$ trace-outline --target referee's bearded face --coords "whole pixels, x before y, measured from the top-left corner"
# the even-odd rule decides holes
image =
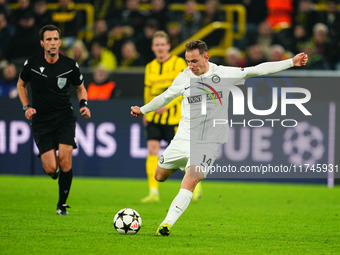
[[[186,61],[189,67],[193,74],[198,75],[200,75],[206,73],[209,69],[209,63],[208,65],[209,56],[206,52],[202,54],[200,54],[198,49],[195,49],[191,51],[186,51],[185,56]]]
[[[60,39],[58,31],[54,30],[55,31],[45,31],[44,34],[43,40],[40,41],[41,45],[44,49],[45,52],[50,55],[53,56],[57,54],[58,54],[60,46],[61,46],[61,39]]]

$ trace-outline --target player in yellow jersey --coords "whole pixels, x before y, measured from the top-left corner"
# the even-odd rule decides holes
[[[181,118],[181,105],[182,97],[180,96],[166,106],[145,115],[144,122],[146,129],[147,146],[149,154],[146,160],[146,170],[149,188],[149,195],[142,199],[142,202],[147,203],[158,202],[159,200],[158,182],[154,178],[156,168],[158,164],[158,155],[160,148],[160,141],[164,140],[169,143],[174,136]],[[177,56],[172,56],[170,53],[171,46],[169,36],[163,31],[158,31],[153,35],[152,46],[152,50],[157,58],[147,64],[145,70],[145,79],[144,98],[145,104],[149,103],[152,99],[165,91],[172,83],[179,73],[185,69],[187,65],[184,59]],[[200,185],[194,193],[193,200],[198,200],[202,193]]]

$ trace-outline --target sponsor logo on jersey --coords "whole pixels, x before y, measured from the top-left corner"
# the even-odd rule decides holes
[[[188,98],[188,103],[196,103],[200,102],[202,107],[201,108],[201,113],[202,115],[206,115],[207,109],[207,101],[211,100],[214,102],[215,106],[219,106],[218,105],[217,99],[222,107],[222,101],[221,99],[222,95],[222,91],[217,92],[212,86],[202,82],[195,82],[200,85],[202,86],[196,87],[196,88],[206,93],[206,94],[201,95],[197,95],[189,97]],[[217,81],[219,77],[215,75],[215,80]]]
[[[213,100],[216,106],[217,103],[215,99],[218,99],[222,107],[221,95],[222,97],[222,91],[218,92],[211,86],[205,83],[201,82],[196,82],[199,84],[203,85],[203,87],[204,88],[199,87],[197,88],[207,93],[207,97],[205,101],[204,99],[204,103],[207,100]],[[188,97],[188,102],[191,103],[196,102],[200,102],[202,101],[202,97],[201,96],[192,96],[194,97],[190,97],[191,99],[190,101]],[[212,93],[206,89],[204,87],[206,87],[212,91]],[[201,101],[196,101],[199,100],[199,97],[200,97],[200,100]],[[218,78],[220,77],[216,76],[214,77],[218,77]]]
[[[204,95],[206,96],[206,100],[209,101],[214,100],[214,101],[216,105],[216,99],[221,98],[223,98],[223,94],[222,91],[217,91],[219,92],[215,92],[218,94],[211,94],[211,92],[209,96],[209,94]],[[199,95],[190,97],[186,98],[188,99],[188,103],[198,103],[202,101],[202,95]]]

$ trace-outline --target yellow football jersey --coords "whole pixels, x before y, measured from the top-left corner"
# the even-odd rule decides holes
[[[145,75],[144,100],[146,105],[149,102],[155,97],[162,93],[171,85],[173,81],[178,75],[182,71],[187,67],[187,65],[184,59],[177,56],[171,56],[168,60],[163,63],[160,63],[155,59],[146,65]],[[156,112],[151,112],[145,115],[148,122],[158,123],[164,125],[166,124],[171,125],[177,125],[181,118],[181,104],[182,96],[175,99],[166,106],[167,110],[160,115],[155,113]]]

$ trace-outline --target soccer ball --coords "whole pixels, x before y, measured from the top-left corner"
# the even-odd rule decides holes
[[[113,223],[113,224],[116,230],[119,234],[123,234],[132,235],[137,233],[140,229],[142,224],[142,220],[138,212],[133,209],[129,208],[124,208],[117,212],[118,213],[114,216]]]

